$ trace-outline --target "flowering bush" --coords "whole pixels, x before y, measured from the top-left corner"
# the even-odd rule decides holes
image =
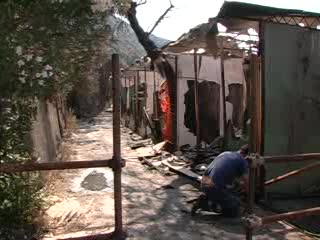
[[[36,111],[36,104],[39,99],[50,99],[57,93],[67,96],[77,83],[83,81],[86,70],[86,63],[90,60],[100,33],[105,30],[105,18],[108,13],[104,12],[93,12],[91,0],[2,0],[0,4],[0,137],[0,163],[13,163],[30,161],[32,150],[28,140],[34,115]],[[39,179],[36,173],[30,174],[12,174],[0,175],[0,227],[8,226],[12,229],[12,224],[21,224],[31,221],[41,205],[41,200]],[[0,237],[5,233],[0,231]]]

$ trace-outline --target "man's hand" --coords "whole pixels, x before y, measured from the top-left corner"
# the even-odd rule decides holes
[[[249,178],[248,174],[246,174],[242,176],[242,188],[244,192],[248,193],[249,191]]]

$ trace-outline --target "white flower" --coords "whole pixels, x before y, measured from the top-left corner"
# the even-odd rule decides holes
[[[43,80],[39,80],[38,84],[39,82],[39,85],[44,86],[44,81]]]
[[[20,68],[21,66],[25,65],[24,61],[20,59],[17,63]]]
[[[32,60],[33,56],[32,54],[28,54],[26,55],[25,56],[26,60],[28,61]]]
[[[41,77],[41,73],[36,73],[36,78],[37,78]]]
[[[25,76],[25,70],[23,70],[20,74],[20,75]]]
[[[48,78],[48,74],[47,71],[42,71],[41,76],[44,78]]]
[[[17,46],[15,50],[16,50],[16,54],[19,56],[23,55],[22,54],[22,47],[21,46]]]
[[[51,67],[48,63],[45,67],[45,71],[46,70],[48,71],[53,70],[52,65]]]
[[[53,74],[53,72],[49,72],[49,73],[50,78]]]
[[[26,83],[25,77],[19,77],[19,79],[22,84]]]
[[[37,56],[36,59],[37,62],[42,62],[43,58],[39,56]]]

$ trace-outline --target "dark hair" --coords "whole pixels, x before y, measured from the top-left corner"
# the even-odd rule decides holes
[[[248,155],[249,153],[249,146],[250,145],[246,144],[244,145],[240,148],[240,152],[245,155]]]

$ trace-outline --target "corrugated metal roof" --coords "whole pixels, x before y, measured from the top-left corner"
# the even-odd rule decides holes
[[[309,12],[301,10],[277,8],[273,7],[259,5],[241,2],[230,1],[226,1],[222,6],[219,12],[217,17],[220,18],[227,18],[232,17],[230,18],[253,17],[276,16],[295,16],[316,17],[320,17],[320,13]]]

